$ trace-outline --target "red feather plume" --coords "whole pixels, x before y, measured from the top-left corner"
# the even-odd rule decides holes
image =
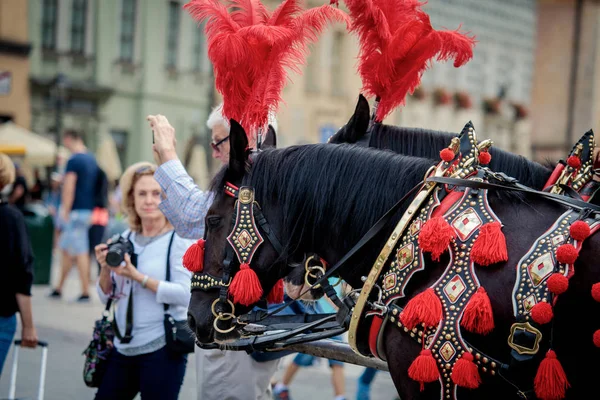
[[[226,117],[235,119],[242,124],[252,140],[257,129],[267,126],[269,112],[276,113],[282,100],[281,94],[288,77],[286,68],[300,73],[299,66],[304,63],[308,50],[308,44],[316,40],[328,22],[336,21],[349,23],[349,18],[344,12],[328,5],[306,10],[301,7],[298,0],[284,0],[272,13],[258,0],[231,0],[225,5],[219,0],[192,0],[183,7],[198,21],[206,20],[205,30],[208,41],[208,55],[214,66],[216,87],[222,95],[224,101],[223,112]]]
[[[381,121],[396,107],[403,104],[407,93],[412,93],[420,83],[421,77],[431,59],[435,58],[439,61],[446,61],[453,58],[455,67],[460,67],[472,58],[475,38],[458,31],[437,31],[432,28],[429,17],[421,8],[423,4],[416,0],[345,0],[352,19],[352,31],[358,34],[360,43],[359,64],[358,69],[362,79],[364,93],[368,96],[373,96],[380,99],[376,117],[376,121]]]

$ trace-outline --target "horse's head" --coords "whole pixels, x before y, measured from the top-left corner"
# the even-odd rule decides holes
[[[254,201],[254,188],[243,186],[245,176],[250,175],[252,161],[247,137],[243,128],[235,121],[231,119],[230,142],[230,156],[228,165],[216,176],[213,182],[214,200],[206,216],[205,248],[202,272],[194,275],[191,300],[188,312],[188,321],[200,342],[205,343],[216,341],[221,342],[237,338],[237,317],[250,311],[261,299],[265,299],[285,271],[285,263],[279,260],[280,246],[275,233],[269,225],[258,203]],[[274,131],[270,128],[261,147],[265,149],[274,147],[276,142]]]
[[[369,138],[367,134],[368,128],[369,127],[370,113],[369,104],[366,98],[361,93],[360,95],[354,113],[346,125],[345,125],[329,139],[329,143],[337,144],[342,143],[356,143],[360,141],[362,144],[362,139],[366,140],[365,146],[367,146]]]

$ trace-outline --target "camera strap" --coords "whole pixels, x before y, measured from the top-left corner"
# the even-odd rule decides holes
[[[171,248],[173,241],[175,233],[175,231],[173,231],[169,242],[167,253],[166,268],[166,272],[165,279],[168,283],[170,280],[170,260]],[[166,303],[163,304],[165,314],[167,314],[169,307],[170,306]]]
[[[132,281],[129,295],[126,316],[126,325],[125,334],[123,337],[120,333],[115,318],[113,318],[113,328],[115,335],[120,341],[122,344],[126,344],[130,343],[133,338],[132,334],[131,336],[133,325],[133,281]],[[115,293],[116,284],[113,283],[113,297]],[[131,230],[128,234],[127,239],[130,240],[131,234]]]

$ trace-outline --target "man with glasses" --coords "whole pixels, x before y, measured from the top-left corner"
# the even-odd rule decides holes
[[[192,239],[201,239],[204,235],[204,218],[213,200],[210,192],[200,190],[187,173],[176,153],[175,130],[163,115],[152,115],[147,118],[154,133],[154,157],[159,167],[155,173],[155,178],[162,188],[164,195],[159,207],[172,225],[179,236]],[[258,362],[252,356],[240,351],[203,350],[197,347],[195,353],[198,394],[198,399],[207,400],[270,400],[272,396],[270,381],[277,369],[278,359]],[[229,121],[222,115],[222,104],[213,110],[207,121],[207,126],[212,130],[212,156],[224,165],[228,165],[230,152],[229,135],[230,128]],[[276,123],[273,119],[269,124],[276,130]]]

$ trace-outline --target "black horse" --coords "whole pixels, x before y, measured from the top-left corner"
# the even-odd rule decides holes
[[[344,143],[354,143],[359,145],[392,151],[401,154],[435,160],[439,160],[441,150],[448,147],[452,139],[458,135],[454,133],[409,127],[398,127],[375,122],[369,129],[370,113],[369,104],[364,96],[360,95],[354,113],[346,125],[345,125],[329,139],[329,143],[337,144]],[[516,179],[524,185],[538,189],[542,189],[552,174],[552,169],[539,163],[529,160],[522,156],[492,147],[490,153],[492,157],[489,168],[496,172],[502,172]]]
[[[251,187],[271,230],[281,244],[280,253],[266,238],[252,260],[251,267],[257,274],[264,292],[268,293],[278,280],[291,272],[290,266],[311,252],[319,254],[330,264],[337,262],[394,203],[422,180],[425,173],[432,165],[431,161],[357,146],[322,144],[267,150],[251,155],[247,149],[248,141],[242,128],[232,120],[230,137],[231,145],[230,162],[213,181],[214,201],[206,217],[206,251],[204,255],[204,272],[216,277],[223,276],[228,234],[231,230],[235,199],[225,194],[224,185],[228,182],[239,187]],[[480,282],[487,289],[494,311],[495,329],[486,337],[464,333],[465,339],[484,353],[504,362],[510,360],[510,348],[506,345],[510,326],[514,322],[511,294],[515,281],[515,265],[536,239],[566,210],[562,205],[527,194],[500,199],[493,193],[489,193],[490,206],[502,221],[508,249],[509,262],[477,271]],[[594,347],[591,339],[600,319],[600,304],[594,302],[590,294],[592,283],[600,281],[600,270],[596,261],[600,258],[600,235],[594,235],[583,244],[567,293],[560,296],[554,310],[552,346],[562,363],[571,385],[567,394],[569,399],[595,398],[600,391],[600,364],[594,362],[600,351]],[[395,385],[403,400],[440,398],[440,385],[436,382],[428,384],[422,392],[418,383],[408,378],[408,367],[421,350],[421,346],[398,328],[388,324],[386,328],[384,350]],[[200,343],[223,342],[236,337],[235,331],[228,334],[217,334],[213,328],[214,318],[211,308],[219,295],[219,290],[193,291],[189,309],[188,321]],[[355,256],[339,273],[354,289],[362,286],[361,276],[367,276],[374,260],[404,209],[401,209],[396,219]],[[483,384],[474,390],[458,388],[458,399],[520,399],[516,388],[497,376],[482,376]],[[448,262],[448,254],[436,262],[427,260],[427,270],[416,275],[406,290],[406,300],[429,287],[439,278]],[[253,305],[243,306],[236,304],[235,314],[240,315],[249,311]],[[232,276],[240,272],[239,264],[234,261],[230,267]],[[543,355],[550,344],[545,341],[539,354]]]

